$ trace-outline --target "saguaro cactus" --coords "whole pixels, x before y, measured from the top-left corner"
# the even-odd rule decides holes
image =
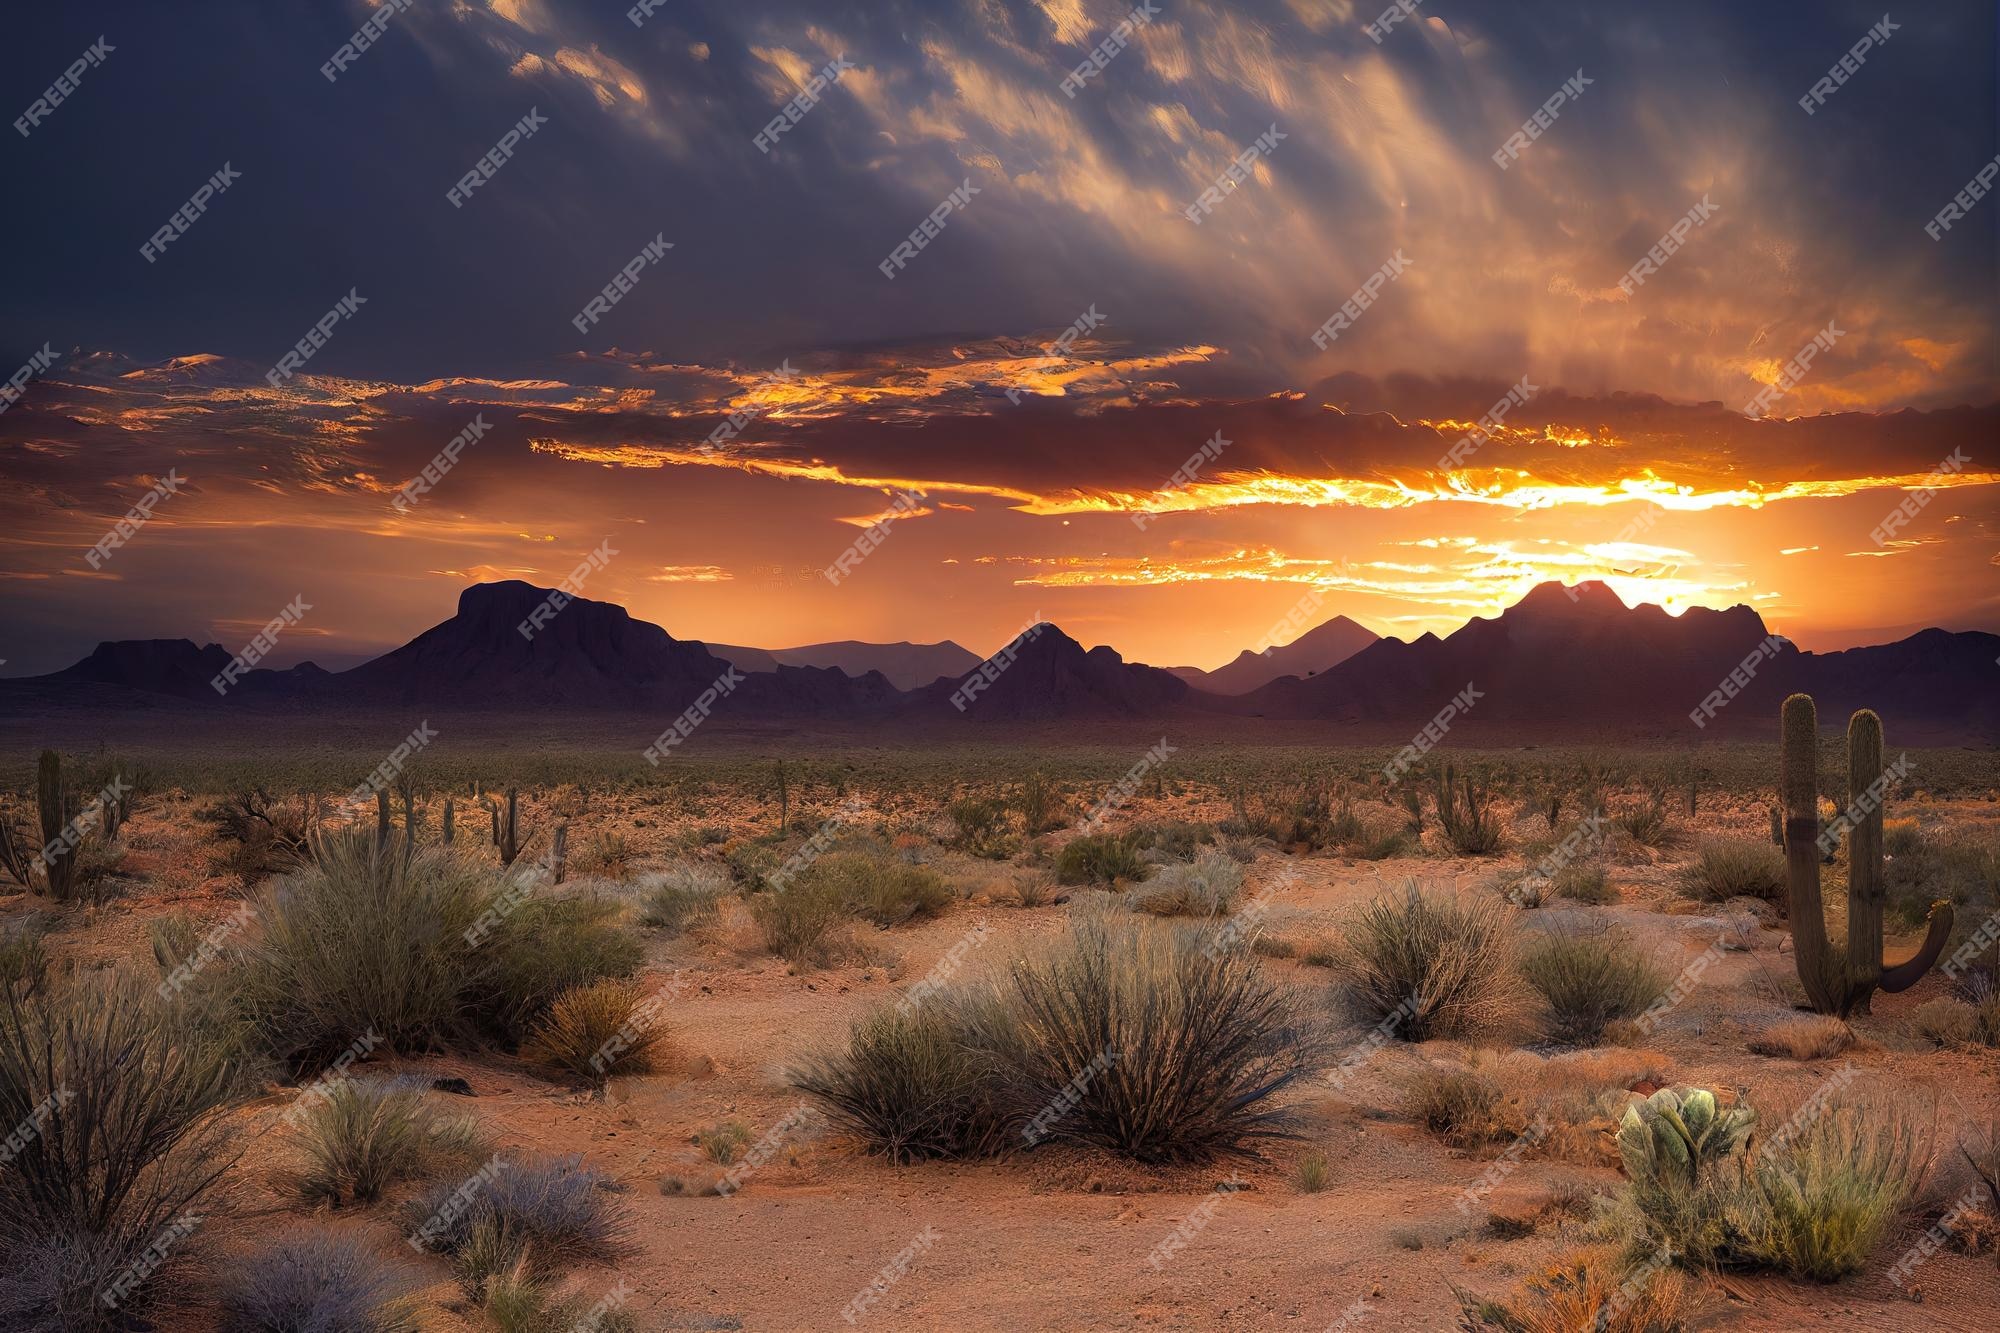
[[[1910,959],[1892,966],[1883,962],[1883,802],[1875,788],[1882,771],[1882,730],[1879,717],[1867,709],[1854,713],[1849,725],[1849,851],[1848,942],[1844,953],[1837,953],[1826,936],[1820,881],[1816,708],[1809,695],[1795,694],[1783,703],[1781,789],[1786,815],[1784,828],[1790,908],[1796,967],[1813,1009],[1845,1018],[1855,1010],[1865,1011],[1876,988],[1895,993],[1912,987],[1940,958],[1953,925],[1953,907],[1942,899],[1932,904],[1924,943]]]
[[[447,845],[452,844],[454,837],[454,803],[452,797],[446,797],[443,808],[441,832],[442,840]]]
[[[77,876],[79,840],[73,826],[80,813],[80,803],[75,791],[63,781],[60,755],[52,750],[44,750],[39,757],[37,779],[38,814],[42,845],[40,852],[44,875],[50,896],[60,900],[72,897]]]
[[[518,856],[522,845],[518,833],[518,790],[510,785],[506,792],[506,809],[504,821],[497,803],[489,806],[492,818],[493,840],[504,866],[510,866]]]

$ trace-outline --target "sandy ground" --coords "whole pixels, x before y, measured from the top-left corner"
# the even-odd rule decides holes
[[[922,976],[977,922],[989,927],[973,965],[1000,964],[1023,939],[1062,931],[1074,903],[1023,909],[982,892],[1004,869],[950,854],[941,863],[970,895],[944,918],[887,932],[861,927],[849,962],[804,974],[758,951],[744,911],[732,900],[722,921],[679,940],[651,939],[646,982],[681,986],[671,1008],[672,1060],[662,1072],[589,1092],[557,1084],[504,1053],[381,1063],[383,1068],[466,1078],[476,1095],[451,1104],[478,1116],[501,1147],[583,1155],[625,1184],[635,1249],[619,1265],[577,1271],[571,1285],[588,1295],[626,1284],[641,1329],[804,1330],[850,1327],[842,1313],[911,1245],[921,1250],[855,1324],[879,1330],[1205,1329],[1436,1330],[1455,1326],[1453,1287],[1498,1294],[1577,1241],[1555,1222],[1508,1240],[1488,1228],[1489,1213],[1521,1217],[1577,1182],[1609,1191],[1618,1178],[1607,1125],[1585,1126],[1559,1155],[1535,1151],[1474,1207],[1458,1207],[1497,1154],[1452,1151],[1400,1113],[1398,1075],[1420,1061],[1467,1055],[1456,1043],[1385,1047],[1340,1087],[1323,1078],[1288,1092],[1302,1135],[1255,1158],[1164,1172],[1065,1147],[988,1163],[890,1167],[812,1117],[730,1198],[701,1192],[722,1173],[692,1142],[701,1128],[740,1119],[760,1138],[799,1102],[781,1083],[781,1068]],[[1782,1115],[1850,1059],[1870,1085],[1935,1115],[1940,1154],[1927,1197],[1934,1203],[1965,1188],[1947,1147],[1965,1125],[1993,1123],[2000,1110],[2000,1051],[1938,1051],[1909,1032],[1908,1011],[1940,991],[1935,977],[1857,1020],[1855,1049],[1807,1064],[1749,1054],[1745,1040],[1788,1016],[1789,939],[1766,928],[1710,970],[1642,1051],[1613,1048],[1606,1060],[1676,1082],[1748,1088],[1756,1105]],[[1901,1292],[1885,1274],[1929,1224],[1918,1210],[1861,1275],[1830,1287],[1734,1276],[1717,1286],[1713,1325],[1727,1329],[1991,1330],[2000,1277],[1993,1255],[1937,1254]],[[235,902],[236,886],[205,872],[184,804],[157,800],[130,830],[132,893],[62,926],[56,950],[87,965],[145,952],[144,919],[174,907],[219,920]],[[1249,868],[1249,896],[1294,867],[1266,920],[1268,934],[1302,943],[1326,934],[1366,897],[1411,877],[1475,888],[1520,856],[1481,859],[1292,857],[1270,849]],[[1708,948],[1730,921],[1687,904],[1670,889],[1671,866],[1692,848],[1684,834],[1658,853],[1630,847],[1612,860],[1621,902],[1601,909],[1564,904],[1518,914],[1526,931],[1592,916],[1624,928],[1675,968]],[[230,1211],[217,1217],[204,1242],[223,1274],[242,1248],[312,1214],[283,1192],[285,1089],[238,1113],[251,1137]],[[387,1206],[320,1218],[368,1229],[424,1283],[425,1329],[482,1328],[437,1260],[409,1256]],[[1482,1040],[1506,1069],[1561,1083],[1569,1056],[1507,1051],[1534,1041],[1525,1009]],[[626,829],[642,858],[668,838],[658,816],[599,801],[589,822]],[[1266,962],[1331,1014],[1332,974],[1290,959]],[[1294,1182],[1297,1157],[1315,1148],[1331,1159],[1329,1187],[1307,1194]],[[1696,824],[1755,833],[1762,809],[1748,804]],[[163,1327],[212,1329],[214,1316],[196,1293]],[[1161,1265],[1148,1262],[1157,1245],[1190,1221],[1188,1243]],[[1212,1193],[1234,1171],[1250,1188]]]

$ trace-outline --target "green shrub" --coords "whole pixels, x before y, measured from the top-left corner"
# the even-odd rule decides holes
[[[839,1125],[894,1162],[984,1156],[999,1151],[1007,1142],[1009,1125],[1003,1091],[989,1062],[977,1047],[978,1038],[965,1006],[976,1002],[966,995],[947,994],[877,1012],[856,1023],[843,1049],[815,1054],[787,1073],[790,1084],[816,1099]]]
[[[1553,1040],[1576,1045],[1594,1045],[1612,1021],[1635,1017],[1667,989],[1668,979],[1664,972],[1638,953],[1627,940],[1617,935],[1550,933],[1531,944],[1522,952],[1521,967],[1525,979],[1547,1006],[1546,1029]]]
[[[418,1326],[408,1295],[414,1284],[401,1272],[384,1261],[356,1234],[313,1229],[294,1231],[241,1259],[222,1299],[224,1333],[416,1333]]]
[[[0,1176],[0,1292],[0,1322],[11,1329],[90,1330],[128,1327],[167,1278],[162,1271],[133,1284],[133,1264],[172,1227],[177,1238],[193,1227],[183,1219],[212,1211],[206,1199],[238,1153],[223,1114],[236,1084],[236,1072],[225,1056],[206,1043],[190,1040],[148,983],[124,972],[98,974],[27,997],[0,990],[0,1124],[30,1128]]]
[[[956,840],[961,847],[974,855],[993,856],[1003,855],[1006,829],[1004,805],[996,801],[978,798],[966,798],[952,802],[946,809],[956,828]]]
[[[1136,832],[1135,839],[1141,849],[1153,849],[1179,860],[1186,861],[1193,860],[1202,848],[1214,845],[1217,833],[1211,824],[1175,821],[1144,826]]]
[[[1128,892],[1128,902],[1134,909],[1155,915],[1206,918],[1226,916],[1233,911],[1243,883],[1243,869],[1233,859],[1215,849],[1203,849],[1192,863],[1178,862],[1161,867],[1144,885]]]
[[[787,893],[802,887],[826,892],[848,911],[886,929],[912,919],[940,916],[954,901],[953,890],[934,869],[908,863],[894,856],[860,851],[841,851],[822,855],[797,876]]]
[[[309,1200],[331,1203],[374,1202],[393,1184],[477,1163],[485,1155],[474,1119],[440,1114],[427,1100],[422,1082],[345,1078],[303,1094],[311,1099],[302,1113],[296,1114],[299,1150],[306,1162],[297,1182],[300,1193]]]
[[[800,967],[823,965],[830,955],[831,940],[837,928],[851,919],[849,910],[835,886],[822,881],[805,880],[752,899],[751,911],[768,951]]]
[[[614,1260],[628,1247],[629,1221],[616,1199],[617,1183],[573,1157],[532,1159],[492,1159],[473,1178],[441,1181],[404,1209],[413,1246],[434,1249],[460,1259],[464,1274],[469,1250],[476,1253],[475,1277],[521,1265],[537,1280],[552,1276],[570,1263]]]
[[[1021,814],[1024,832],[1030,839],[1048,831],[1059,823],[1057,811],[1059,796],[1053,785],[1045,775],[1037,771],[1029,774],[1023,781],[1015,797],[1015,804]]]
[[[1057,880],[1065,885],[1096,884],[1110,885],[1122,880],[1137,882],[1146,879],[1150,867],[1139,858],[1136,838],[1130,835],[1095,834],[1078,836],[1066,844],[1057,856]]]
[[[437,1050],[470,1030],[517,1041],[562,990],[607,976],[629,975],[641,959],[642,945],[618,923],[623,908],[613,900],[562,894],[525,875],[501,876],[436,844],[418,846],[407,858],[396,845],[384,855],[366,828],[320,837],[314,862],[275,884],[255,902],[260,929],[244,947],[241,967],[242,1003],[277,1057],[297,1066],[333,1056],[370,1031],[391,1051]]]
[[[1703,902],[1720,902],[1740,895],[1757,898],[1783,906],[1788,900],[1785,853],[1758,839],[1703,839],[1694,860],[1680,870],[1680,883],[1684,894]]]
[[[1364,1020],[1383,1024],[1392,1036],[1414,1042],[1469,1033],[1492,1021],[1512,995],[1509,925],[1505,906],[1491,899],[1459,897],[1446,890],[1423,890],[1411,881],[1400,891],[1381,895],[1364,907],[1343,936],[1344,992]]]
[[[1668,831],[1668,820],[1664,800],[1656,793],[1646,802],[1625,807],[1612,815],[1612,822],[1627,833],[1634,842],[1647,847],[1657,847],[1665,841]]]
[[[729,876],[725,871],[709,863],[684,862],[641,876],[639,882],[642,924],[676,935],[714,920],[719,912],[720,901],[730,890]]]
[[[1923,1178],[1929,1159],[1928,1145],[1914,1118],[1896,1102],[1836,1097],[1781,1143],[1761,1145],[1748,1164],[1729,1211],[1735,1257],[1795,1277],[1830,1282],[1861,1269],[1880,1241],[1895,1227],[1902,1209]]]
[[[752,1132],[742,1120],[731,1120],[713,1125],[697,1133],[696,1142],[708,1158],[720,1165],[730,1166],[752,1142]]]

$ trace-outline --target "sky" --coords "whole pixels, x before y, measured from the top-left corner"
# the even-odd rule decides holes
[[[1211,667],[1340,613],[1404,639],[1495,614],[1544,579],[1604,578],[1629,602],[1756,607],[1774,629],[1818,650],[1895,639],[1924,626],[2000,629],[2000,372],[1995,324],[2000,202],[1933,221],[2000,151],[1994,6],[1977,0],[1884,12],[1853,3],[1414,3],[1007,0],[605,3],[580,0],[405,0],[287,5],[46,5],[12,21],[0,58],[6,281],[1,284],[0,522],[0,675],[56,670],[105,638],[188,637],[237,649],[295,599],[307,606],[268,660],[351,666],[447,617],[467,583],[516,577],[623,604],[682,638],[773,647],[840,639],[940,641],[990,652],[1036,618],[1145,662]]]

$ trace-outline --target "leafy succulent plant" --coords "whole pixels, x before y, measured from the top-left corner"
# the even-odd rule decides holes
[[[1635,1183],[1664,1186],[1697,1184],[1709,1167],[1739,1152],[1756,1116],[1748,1105],[1720,1107],[1713,1092],[1698,1087],[1664,1088],[1628,1107],[1617,1134],[1618,1147],[1628,1173]]]

